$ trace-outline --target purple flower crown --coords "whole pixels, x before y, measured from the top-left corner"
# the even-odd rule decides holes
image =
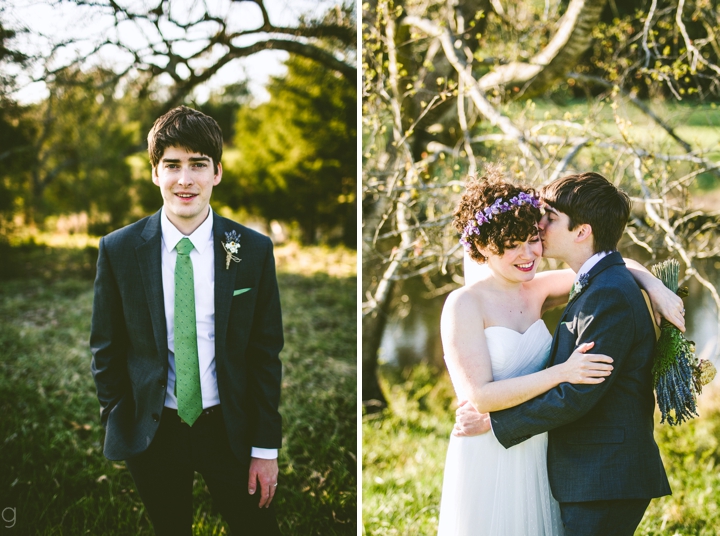
[[[493,204],[479,211],[475,215],[475,219],[469,221],[465,227],[461,236],[460,242],[466,250],[470,251],[470,238],[473,234],[480,235],[479,227],[493,219],[495,215],[509,211],[516,207],[519,207],[525,204],[530,204],[536,208],[540,208],[540,199],[521,191],[516,197],[511,198],[509,202],[504,202],[502,197],[496,199]]]

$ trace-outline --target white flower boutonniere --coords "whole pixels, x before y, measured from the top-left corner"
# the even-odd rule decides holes
[[[235,255],[239,252],[240,244],[240,234],[233,230],[233,231],[225,233],[226,241],[221,243],[226,253],[226,270],[229,269],[230,264],[231,260],[235,262],[239,262],[242,260]]]
[[[569,298],[569,302],[573,300],[577,296],[583,292],[587,286],[589,281],[589,277],[587,273],[584,273],[579,276],[578,281],[575,282],[570,292]]]

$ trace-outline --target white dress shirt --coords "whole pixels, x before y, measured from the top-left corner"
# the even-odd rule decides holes
[[[611,253],[613,253],[610,251],[596,253],[586,260],[580,268],[576,274],[575,278],[574,283],[578,282],[580,276],[587,273],[603,258]]]
[[[214,270],[213,212],[209,209],[208,217],[188,238],[195,248],[189,254],[193,268],[198,356],[203,409],[220,404],[215,364]],[[165,406],[177,410],[177,400],[175,394],[174,324],[175,268],[177,257],[176,247],[180,240],[186,237],[169,221],[163,207],[161,215],[162,246],[161,251],[162,279],[166,321],[169,363]],[[252,447],[251,457],[270,459],[277,458],[277,449],[268,449]]]

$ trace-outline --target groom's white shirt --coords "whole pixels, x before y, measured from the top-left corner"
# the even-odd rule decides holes
[[[208,207],[208,218],[188,237],[195,248],[189,254],[193,266],[196,310],[198,355],[203,405],[204,409],[220,404],[215,362],[215,352],[214,267],[213,211]],[[164,206],[161,210],[161,247],[162,279],[168,341],[168,374],[165,403],[166,407],[177,409],[177,400],[175,396],[174,319],[174,300],[175,285],[174,274],[177,257],[176,245],[185,236],[169,221]],[[278,459],[278,449],[251,447],[251,458]]]

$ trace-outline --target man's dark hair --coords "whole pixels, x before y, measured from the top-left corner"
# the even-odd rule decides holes
[[[619,189],[598,173],[588,172],[580,174],[570,175],[556,180],[543,187],[540,192],[544,202],[556,210],[569,216],[569,230],[575,229],[578,225],[587,224],[591,226],[594,239],[594,252],[615,251],[630,216],[630,201],[628,195]]]
[[[170,147],[180,147],[192,152],[196,152],[209,157],[213,160],[214,172],[218,173],[218,164],[221,160],[223,145],[222,132],[217,122],[212,118],[196,110],[184,106],[180,106],[171,110],[156,120],[148,135],[148,151],[152,167],[156,168],[166,149]]]

